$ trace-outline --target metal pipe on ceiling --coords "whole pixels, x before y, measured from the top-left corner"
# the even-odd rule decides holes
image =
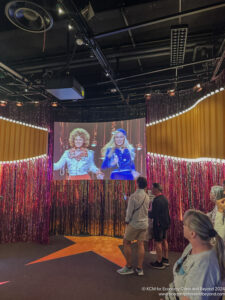
[[[100,33],[94,36],[94,39],[98,39],[114,35],[131,30],[138,29],[153,25],[158,24],[165,22],[171,21],[176,19],[180,19],[182,17],[186,17],[197,14],[225,7],[225,5],[224,0],[223,2],[215,3],[216,4],[206,6],[196,9],[189,10],[185,12],[179,13],[174,14],[169,16],[157,19],[150,21],[137,24],[117,29],[113,31]]]
[[[141,90],[145,89],[148,90],[154,87],[165,86],[171,86],[172,83],[170,82],[166,82],[164,83],[152,84],[141,87],[124,89],[122,87],[122,91],[128,91],[137,90]],[[183,83],[197,81],[197,78],[190,79],[184,80],[178,80],[176,81],[176,78],[172,78],[174,79],[170,79],[174,81],[178,84],[181,83]]]
[[[65,3],[66,1],[59,0],[60,4],[61,4],[65,11],[67,11],[76,24],[76,26],[79,31],[82,35],[98,61],[101,67],[103,68],[104,72],[108,74],[108,77],[114,85],[122,100],[125,101],[125,99],[118,85],[113,76],[113,72],[109,64],[100,47],[93,37],[93,35],[92,31],[86,21],[81,14],[78,8],[74,2],[75,1],[69,0],[69,3],[70,1],[69,10]]]
[[[135,43],[133,35],[131,30],[128,31],[131,42],[134,49],[136,48],[136,43]],[[126,26],[129,26],[129,24],[123,8],[121,8],[121,12]],[[143,67],[141,62],[140,57],[137,56],[136,58],[138,62],[139,67],[141,72],[143,72]]]
[[[0,63],[0,68],[7,72],[7,73],[12,75],[18,79],[23,83],[25,84],[25,83],[29,81],[24,77],[19,74],[15,71],[1,62]]]
[[[129,76],[121,78],[115,79],[118,81],[127,80],[125,79],[135,78],[152,74],[163,72],[176,69],[178,67],[176,66],[172,67],[170,67],[161,69],[148,72],[146,72],[139,74]],[[199,61],[190,63],[187,63],[179,66],[179,68],[182,68],[187,67],[193,65],[204,63],[220,59],[217,57],[218,58],[213,58]],[[107,83],[106,81],[105,84]]]
[[[0,62],[0,69],[2,69],[4,71],[15,80],[19,81],[20,82],[24,85],[26,86],[26,85],[30,84],[29,80],[18,73],[6,65],[4,63]],[[36,91],[45,98],[47,99],[49,98],[45,95],[44,91],[40,91],[40,92],[36,89],[32,87],[32,89]]]
[[[65,63],[64,61],[59,61],[59,60],[56,62],[47,62],[44,64],[39,64],[35,66],[33,66],[17,67],[18,70],[24,74],[34,73],[38,73],[43,71],[43,69],[57,70],[61,68]],[[145,54],[140,54],[138,50],[136,55],[136,51],[134,51],[128,56],[123,57],[119,58],[120,62],[125,62],[135,60],[137,59],[137,53],[141,59],[153,58],[156,57],[169,56],[171,52],[167,51],[155,52],[150,51],[149,55],[148,52],[144,52]],[[92,61],[94,60],[89,58],[86,58],[82,59],[76,59],[71,61],[70,65],[70,69],[73,69],[83,67],[88,67],[97,65],[100,62],[94,61]],[[118,54],[113,54],[107,56],[109,62],[111,63],[115,63],[117,62]],[[194,49],[190,48],[186,50],[187,53],[191,53]]]

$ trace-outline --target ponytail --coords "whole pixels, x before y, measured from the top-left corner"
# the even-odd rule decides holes
[[[217,257],[220,270],[221,278],[221,280],[224,280],[225,278],[225,253],[224,242],[223,240],[218,233],[217,233],[215,237],[215,243],[214,247],[216,252]]]

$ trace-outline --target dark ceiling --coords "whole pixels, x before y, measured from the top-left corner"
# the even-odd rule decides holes
[[[31,1],[41,6],[53,17],[53,27],[44,33],[32,33],[18,28],[9,21],[5,14],[5,5],[11,1],[0,0],[0,100],[15,101],[19,99],[25,101],[51,101],[55,99],[45,91],[49,81],[55,78],[64,78],[71,75],[85,88],[85,99],[76,101],[70,100],[59,101],[61,106],[70,108],[80,106],[103,106],[130,105],[144,102],[144,94],[149,93],[166,93],[168,89],[175,88],[177,93],[193,88],[194,84],[208,82],[218,75],[223,67],[222,58],[225,46],[225,1],[205,0],[178,0],[174,1],[160,0],[143,1],[139,0],[104,1],[96,0],[87,1],[83,0],[45,0]],[[187,38],[183,62],[171,65],[171,27],[176,25],[188,26]],[[81,13],[86,7],[90,3],[94,13],[89,19]],[[65,10],[63,15],[58,15],[59,4]],[[80,46],[75,42],[77,38],[83,39],[84,44]],[[73,26],[73,30],[68,30],[69,23]],[[86,12],[91,13],[90,7]]]

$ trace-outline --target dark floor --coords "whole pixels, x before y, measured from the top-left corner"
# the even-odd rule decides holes
[[[117,273],[118,266],[97,255],[93,252],[89,252],[26,266],[26,264],[72,244],[74,244],[62,236],[51,237],[49,245],[43,245],[35,243],[26,243],[4,244],[0,244],[0,282],[10,281],[7,283],[0,285],[0,300],[65,300],[69,299],[84,300],[102,299],[111,300],[137,300],[148,299],[152,300],[160,298],[157,291],[142,291],[142,287],[147,287],[153,289],[167,287],[172,280],[172,266],[180,254],[171,252],[170,257],[171,266],[164,270],[156,270],[148,267],[148,263],[155,260],[155,256],[146,252],[144,267],[145,275],[139,277],[136,275],[122,276]],[[136,245],[134,245],[134,253],[136,250]]]

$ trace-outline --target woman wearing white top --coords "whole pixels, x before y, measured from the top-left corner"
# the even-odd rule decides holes
[[[221,298],[221,294],[223,294],[222,280],[225,278],[225,263],[224,244],[222,239],[213,228],[213,225],[208,216],[199,211],[193,210],[188,210],[184,216],[184,236],[190,243],[185,249],[180,259],[175,264],[173,270],[174,280],[172,284],[170,284],[170,289],[166,296],[166,299],[197,300],[206,300],[212,299],[216,300]]]

